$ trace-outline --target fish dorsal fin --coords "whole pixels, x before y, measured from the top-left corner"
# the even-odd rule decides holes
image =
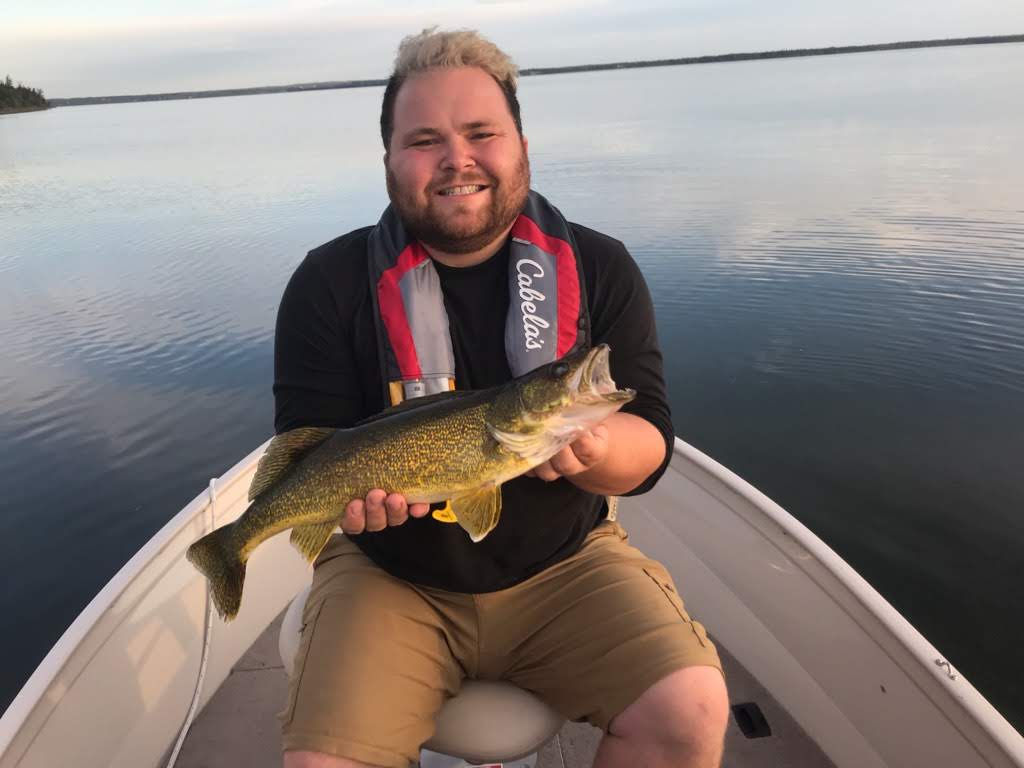
[[[274,484],[293,466],[308,453],[337,431],[334,427],[301,427],[279,434],[272,439],[266,451],[260,460],[248,493],[248,499],[252,501]]]
[[[473,542],[480,542],[497,524],[500,516],[501,506],[501,486],[486,486],[468,494],[450,500],[450,506],[460,526],[469,534]]]
[[[354,426],[360,426],[380,420],[388,417],[447,400],[452,400],[471,395],[479,390],[451,390],[409,399],[357,422]]]

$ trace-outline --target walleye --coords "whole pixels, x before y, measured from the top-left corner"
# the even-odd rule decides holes
[[[497,525],[501,508],[501,484],[542,463],[635,397],[633,389],[618,390],[610,375],[607,344],[588,350],[579,350],[498,387],[483,390],[452,392],[410,400],[347,429],[301,427],[275,437],[262,457],[249,490],[250,507],[235,521],[206,535],[188,547],[187,558],[208,578],[215,606],[223,619],[232,620],[240,608],[246,561],[253,550],[269,537],[291,527],[291,542],[312,563],[340,523],[347,503],[377,488],[404,495],[409,503],[450,501],[451,510],[472,541],[479,542]]]

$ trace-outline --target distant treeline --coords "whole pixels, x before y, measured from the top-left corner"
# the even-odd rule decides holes
[[[9,75],[0,83],[0,113],[27,111],[42,109],[46,109],[49,105],[41,90],[27,87],[20,83],[16,86]]]
[[[542,68],[520,70],[522,75],[550,74],[632,68],[683,65],[767,59],[832,55],[904,49],[1001,43],[1015,43],[1024,42],[1024,35],[1005,35],[935,40],[913,41],[852,46],[840,46],[806,49],[788,49],[769,51],[712,55],[667,59]]]
[[[57,98],[48,100],[52,107],[134,102],[211,98],[231,96],[254,95],[303,91],[327,90],[364,87],[387,84],[385,79],[377,80],[334,81],[278,86],[268,86],[202,91],[176,92],[151,94],[93,97]]]
[[[539,68],[520,69],[520,74],[524,76],[635,68],[698,64],[765,59],[816,56],[932,47],[1024,42],[1024,34],[900,42],[879,44],[725,54],[654,60]],[[50,99],[50,106],[60,106],[166,100],[189,99],[364,87],[386,85],[386,79],[332,81],[290,85],[154,94]]]

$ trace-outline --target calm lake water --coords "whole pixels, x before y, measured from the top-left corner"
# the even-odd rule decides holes
[[[1024,724],[1024,585],[1024,144],[1024,45],[997,45],[525,78],[520,89],[536,187],[574,219],[623,239],[646,274],[656,302],[677,433],[762,489],[823,538],[903,612],[1020,729]],[[4,663],[0,668],[0,706],[6,706],[54,641],[99,589],[165,521],[272,432],[272,338],[276,308],[287,279],[308,248],[376,219],[386,203],[377,122],[382,88],[71,108],[0,118],[0,608]]]

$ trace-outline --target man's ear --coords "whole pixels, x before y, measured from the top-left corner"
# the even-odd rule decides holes
[[[522,136],[521,139],[522,147],[525,154],[528,154],[528,140],[526,136]]]

